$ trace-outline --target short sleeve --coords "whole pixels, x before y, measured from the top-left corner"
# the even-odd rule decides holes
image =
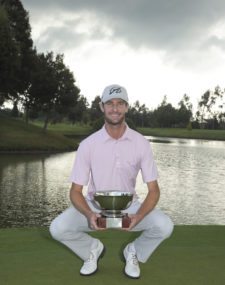
[[[153,155],[152,149],[150,144],[146,139],[146,141],[143,148],[141,162],[141,168],[142,178],[145,183],[157,180],[158,178],[158,172],[157,168]]]
[[[70,177],[70,181],[72,182],[83,186],[88,184],[90,175],[90,149],[87,144],[87,143],[82,142],[79,146],[75,156],[75,158],[71,173]]]

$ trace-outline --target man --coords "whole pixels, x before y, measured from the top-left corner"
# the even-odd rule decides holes
[[[151,148],[149,142],[140,134],[128,127],[125,121],[125,115],[128,110],[128,96],[125,88],[118,85],[110,85],[105,88],[103,92],[100,104],[101,111],[104,113],[105,123],[103,128],[82,141],[78,149],[71,176],[71,180],[72,184],[70,192],[70,198],[73,205],[66,210],[53,221],[50,227],[50,232],[54,238],[67,246],[85,262],[80,271],[80,275],[90,275],[96,272],[98,268],[98,259],[104,254],[104,246],[101,241],[90,236],[87,232],[98,230],[103,230],[97,226],[97,218],[101,215],[92,202],[94,193],[99,190],[104,191],[114,190],[130,192],[134,194],[134,201],[126,211],[129,215],[131,222],[127,231],[142,231],[141,235],[126,246],[123,252],[126,263],[124,271],[127,276],[133,278],[140,278],[140,272],[139,262],[146,262],[150,256],[160,243],[171,235],[173,228],[173,224],[169,217],[155,207],[159,199],[160,193],[159,187],[157,181],[158,175]],[[142,203],[139,202],[135,189],[136,178],[139,171],[141,171],[143,180],[147,185],[148,191],[146,197]],[[87,198],[83,193],[83,185],[88,185]]]

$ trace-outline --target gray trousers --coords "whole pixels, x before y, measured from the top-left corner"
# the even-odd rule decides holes
[[[90,254],[91,249],[95,247],[97,240],[89,235],[87,233],[93,231],[88,226],[87,218],[82,214],[73,206],[71,206],[53,220],[50,226],[50,232],[53,238],[65,245],[84,261],[88,259]],[[169,237],[173,230],[173,224],[170,218],[159,209],[154,209],[138,224],[131,231],[141,231],[142,233],[133,242],[137,253],[137,257],[140,262],[146,262],[150,256],[163,240]],[[139,201],[134,201],[131,205],[125,212],[131,214],[136,213],[141,204]],[[90,201],[87,201],[91,209],[96,212],[99,212]]]

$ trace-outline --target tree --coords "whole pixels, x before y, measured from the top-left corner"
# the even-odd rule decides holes
[[[190,97],[186,94],[184,94],[182,100],[177,104],[181,107],[185,107],[188,111],[192,112],[192,107],[193,107],[191,102],[190,101]]]
[[[225,89],[222,90],[219,86],[216,86],[214,92],[216,96],[217,94],[218,101],[217,99],[218,106],[217,104],[218,109],[218,113],[217,118],[219,122],[220,128],[225,129],[225,100],[224,96],[225,92]]]
[[[158,127],[171,127],[177,124],[177,112],[175,108],[169,103],[167,103],[167,96],[164,96],[163,100],[159,107],[153,112],[153,116],[155,116],[156,122]]]
[[[45,55],[44,53],[38,54],[36,60],[34,70],[32,76],[31,85],[29,89],[29,97],[33,104],[39,107],[37,108],[42,111],[45,117],[44,127],[42,128],[46,131],[50,118],[57,114],[68,114],[69,110],[75,106],[79,97],[80,90],[75,84],[75,80],[73,75],[70,71],[65,65],[63,61],[63,55],[58,55],[54,58],[53,52],[50,52]]]
[[[20,0],[0,0],[0,4],[2,8],[5,12],[7,16],[7,20],[4,20],[4,25],[1,29],[2,36],[1,41],[7,45],[1,45],[1,50],[5,51],[3,54],[4,63],[9,63],[9,68],[3,64],[4,73],[5,77],[4,79],[5,83],[4,88],[5,99],[18,100],[20,96],[28,87],[30,83],[30,72],[32,65],[31,60],[30,60],[33,54],[33,42],[31,38],[31,30],[29,22],[29,18],[28,14],[24,9],[22,4]],[[5,48],[9,48],[8,52]]]
[[[178,125],[181,127],[187,127],[192,117],[192,104],[190,103],[190,99],[188,95],[186,94],[184,94],[182,100],[177,104],[179,105],[179,109],[177,111],[177,117]]]
[[[16,100],[13,104],[13,108],[11,114],[13,117],[19,117],[19,112]]]
[[[13,40],[11,31],[10,24],[7,12],[4,6],[0,5],[0,61],[0,75],[1,73],[0,80],[0,107],[4,102],[4,101],[10,98],[10,94],[14,93],[14,85],[12,84],[16,79],[16,70],[18,70],[19,63],[18,56],[18,50],[17,46]]]
[[[82,95],[83,96],[80,96],[75,107],[71,109],[68,115],[68,119],[74,124],[76,122],[83,122],[87,123],[88,119],[87,109],[88,107],[88,103],[86,98]]]
[[[92,123],[97,120],[101,118],[102,117],[102,113],[100,109],[99,104],[101,101],[101,100],[100,96],[96,96],[92,102],[91,103],[90,112],[89,110],[90,114],[90,119]]]
[[[139,100],[138,100],[131,106],[130,106],[128,111],[127,118],[131,119],[134,123],[134,125],[138,127],[142,127],[147,126],[147,119],[149,110],[148,109],[145,105],[146,104],[140,104]]]
[[[68,67],[65,66],[64,61],[64,55],[62,54],[57,54],[54,62],[54,66],[56,74],[57,85],[57,91],[55,103],[55,107],[57,112],[63,114],[67,114],[70,110],[72,108],[77,105],[79,97],[80,90],[75,84],[75,79],[72,72],[70,71]]]
[[[214,129],[218,124],[218,120],[222,122],[224,117],[223,112],[224,114],[223,109],[225,105],[223,101],[223,97],[224,93],[219,86],[216,86],[214,90],[215,91],[207,90],[201,97],[201,99],[198,104],[198,110],[196,113],[197,118],[200,122],[201,123],[205,122],[208,126],[209,127]]]

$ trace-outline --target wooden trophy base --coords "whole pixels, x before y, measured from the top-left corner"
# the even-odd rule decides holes
[[[122,217],[108,217],[102,216],[97,219],[97,223],[98,227],[103,228],[118,228],[116,229],[123,228],[128,228],[130,224],[131,221],[127,214],[126,214]]]

